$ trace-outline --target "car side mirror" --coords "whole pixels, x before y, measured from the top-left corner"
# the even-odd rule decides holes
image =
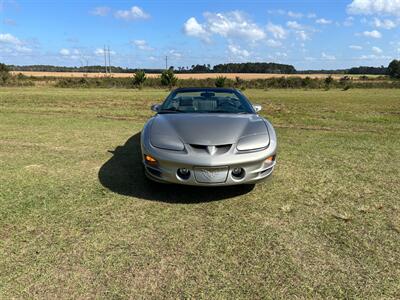
[[[151,110],[155,112],[159,112],[161,108],[161,105],[159,104],[155,104],[151,106]]]
[[[253,104],[253,110],[254,108],[255,112],[258,112],[262,110],[262,106],[260,105],[255,104],[254,106]]]

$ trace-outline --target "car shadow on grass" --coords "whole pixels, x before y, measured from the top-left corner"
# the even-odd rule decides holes
[[[243,195],[251,191],[255,187],[251,185],[221,187],[198,187],[170,184],[163,184],[152,182],[145,177],[142,166],[140,144],[140,132],[134,135],[127,140],[124,145],[116,147],[115,151],[108,151],[114,155],[106,162],[101,167],[98,174],[99,181],[104,187],[118,194],[155,201],[171,203],[197,203],[221,200]]]

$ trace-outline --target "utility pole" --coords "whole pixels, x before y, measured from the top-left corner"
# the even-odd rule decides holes
[[[168,69],[168,56],[165,56],[165,67],[167,71]]]
[[[107,63],[106,48],[104,44],[104,51],[103,49],[104,56],[105,68],[105,72],[107,75]]]
[[[109,70],[110,75],[111,73],[111,69],[110,54],[110,48],[108,45],[108,56]]]

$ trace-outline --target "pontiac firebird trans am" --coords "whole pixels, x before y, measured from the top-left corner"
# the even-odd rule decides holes
[[[162,105],[153,105],[151,109],[157,113],[144,126],[141,136],[141,146],[145,175],[154,181],[189,185],[208,186],[247,184],[253,184],[270,176],[275,166],[277,143],[275,131],[270,122],[256,114],[261,110],[261,106],[251,104],[247,98],[239,91],[235,89],[217,88],[183,88],[172,91]]]

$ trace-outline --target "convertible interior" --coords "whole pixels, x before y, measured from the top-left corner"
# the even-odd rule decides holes
[[[226,96],[215,96],[215,93],[209,92],[204,92],[199,95],[189,96],[184,96],[180,95],[172,100],[169,109],[173,109],[178,110],[184,112],[197,112],[208,111],[206,112],[221,111],[234,112],[241,111],[244,109],[241,102],[238,98],[234,97]]]

